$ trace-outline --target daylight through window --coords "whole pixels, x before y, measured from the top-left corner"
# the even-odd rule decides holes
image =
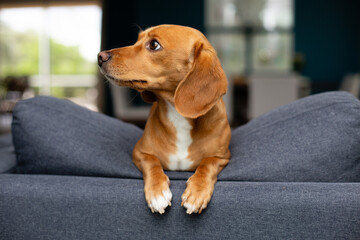
[[[34,95],[49,95],[61,98],[66,98],[96,111],[97,91],[97,71],[96,56],[100,49],[101,9],[99,5],[86,5],[82,6],[7,8],[0,8],[0,79],[23,77],[27,78]]]

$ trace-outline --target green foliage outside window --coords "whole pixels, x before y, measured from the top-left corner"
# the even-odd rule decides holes
[[[90,62],[85,59],[81,55],[78,46],[66,46],[56,42],[55,40],[50,40],[51,58],[51,74],[96,74],[97,67],[95,62]],[[95,60],[95,55],[94,58]]]
[[[16,33],[2,25],[1,24],[0,41],[0,77],[13,76],[34,75],[38,74],[39,64],[38,66],[39,58],[39,53],[38,38],[36,34],[32,32],[22,33]]]
[[[34,32],[17,33],[7,29],[6,34],[0,34],[0,77],[12,76],[35,75],[39,73],[39,40],[38,35]],[[71,75],[82,74],[96,74],[96,63],[86,60],[80,53],[78,46],[67,46],[59,43],[52,39],[50,41],[50,51],[51,59],[50,57],[51,74],[67,74]]]
[[[8,76],[30,76],[39,74],[39,37],[37,33],[32,31],[24,32],[23,33],[15,32],[0,23],[0,79],[4,79]],[[81,55],[79,50],[79,46],[67,46],[60,43],[53,39],[50,39],[50,70],[52,75],[93,75],[97,73],[97,67],[96,62],[90,62]],[[71,88],[65,87],[51,87],[51,95],[62,98],[66,97],[79,96],[84,95],[86,88],[82,87]],[[35,92],[37,93],[38,89],[34,88]],[[4,91],[0,88],[0,92]]]

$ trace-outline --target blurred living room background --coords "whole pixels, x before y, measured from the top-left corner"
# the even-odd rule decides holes
[[[144,127],[150,106],[143,102],[139,94],[134,90],[112,86],[99,73],[97,65],[97,53],[102,50],[126,46],[135,43],[140,28],[144,29],[161,24],[177,24],[193,27],[203,32],[215,48],[225,71],[229,82],[228,92],[224,97],[227,107],[229,121],[233,127],[239,126],[277,107],[308,95],[327,91],[340,90],[348,91],[360,98],[360,30],[359,25],[360,1],[356,0],[176,0],[126,0],[0,0],[0,133],[9,132],[12,118],[11,112],[17,101],[39,95],[44,95],[67,99],[88,108]]]

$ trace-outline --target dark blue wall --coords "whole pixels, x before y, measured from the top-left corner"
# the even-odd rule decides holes
[[[138,22],[141,26],[145,27],[149,27],[161,24],[173,24],[189,26],[197,29],[204,32],[204,4],[202,0],[183,0],[179,1],[169,0],[156,0],[152,1],[144,0],[138,0],[139,3],[137,16]]]
[[[175,24],[193,27],[201,31],[204,31],[204,4],[202,0],[183,0],[179,1],[165,0],[127,0],[104,0],[103,5],[103,49],[107,49],[116,47],[120,47],[133,44],[136,41],[139,30],[137,26],[138,24],[142,29],[161,24]]]
[[[315,86],[322,86],[326,90],[326,84],[332,85],[340,83],[345,74],[360,72],[360,0],[295,0],[295,51],[303,53],[306,59],[306,64],[302,74],[310,77]]]

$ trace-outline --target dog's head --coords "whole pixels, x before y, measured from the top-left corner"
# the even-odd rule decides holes
[[[133,88],[140,91],[144,100],[150,102],[156,101],[157,98],[162,97],[174,104],[177,111],[185,117],[194,118],[201,116],[211,109],[221,96],[225,94],[227,89],[227,84],[226,77],[214,49],[203,34],[195,29],[187,27],[172,25],[160,25],[139,33],[137,42],[131,46],[100,52],[98,55],[98,61],[101,71],[108,80],[118,85]]]

